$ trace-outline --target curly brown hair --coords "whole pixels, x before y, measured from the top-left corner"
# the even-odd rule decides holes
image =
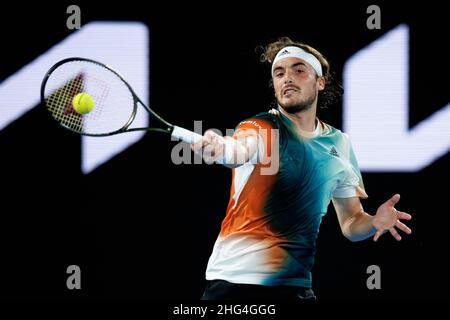
[[[304,43],[291,40],[289,37],[280,37],[277,41],[270,43],[263,48],[262,47],[263,52],[260,57],[260,61],[264,63],[268,63],[270,66],[275,58],[277,53],[286,46],[296,46],[313,55],[318,59],[322,67],[323,77],[326,83],[325,87],[318,95],[318,108],[325,108],[332,104],[336,103],[341,97],[344,91],[342,85],[336,82],[330,70],[330,65],[327,59],[316,49]],[[271,80],[271,85],[273,88],[273,83]]]

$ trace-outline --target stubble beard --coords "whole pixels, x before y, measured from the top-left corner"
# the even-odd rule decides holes
[[[311,108],[317,96],[317,92],[315,92],[312,94],[304,100],[297,103],[288,105],[284,105],[277,101],[279,106],[283,108],[285,111],[291,114],[294,114],[302,111],[306,111]]]

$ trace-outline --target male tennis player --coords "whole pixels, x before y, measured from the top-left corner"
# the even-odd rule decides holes
[[[374,215],[366,214],[359,199],[367,197],[357,162],[348,135],[316,118],[317,107],[327,104],[342,93],[331,79],[329,64],[322,54],[309,46],[284,37],[266,47],[261,60],[271,64],[272,81],[278,108],[276,114],[265,112],[239,123],[233,137],[222,137],[208,130],[201,140],[192,146],[194,151],[201,154],[207,162],[216,161],[232,168],[232,185],[228,208],[206,270],[207,285],[202,299],[271,299],[296,300],[315,299],[311,286],[311,275],[320,223],[331,200],[334,206],[342,232],[350,241],[358,241],[371,237],[376,241],[386,230],[397,240],[402,240],[396,228],[408,234],[412,231],[399,220],[412,219],[410,215],[394,208],[401,196],[396,194],[380,206]]]

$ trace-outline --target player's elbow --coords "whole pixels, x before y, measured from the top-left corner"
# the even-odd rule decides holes
[[[353,235],[344,234],[345,237],[352,242],[357,242],[363,240],[363,239],[357,236]]]
[[[349,232],[348,228],[341,228],[341,229],[343,236],[352,242],[355,242],[356,241],[354,236]]]
[[[352,242],[357,242],[363,240],[359,235],[352,232],[350,227],[347,225],[345,225],[341,227],[341,229],[343,236]]]
[[[345,238],[346,238],[352,242],[358,242],[366,239],[368,236],[364,234],[360,234],[352,232],[349,230],[342,230],[342,232]]]
[[[237,168],[243,165],[245,163],[229,163],[231,164],[224,163],[223,165],[228,168],[233,169]]]

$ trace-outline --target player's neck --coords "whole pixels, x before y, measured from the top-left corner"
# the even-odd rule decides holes
[[[286,112],[283,108],[280,107],[279,109],[283,114],[284,115],[294,123],[296,127],[302,131],[310,132],[314,132],[316,127],[316,106],[312,106],[312,107],[307,109],[307,110],[300,111],[296,113],[290,113]]]

